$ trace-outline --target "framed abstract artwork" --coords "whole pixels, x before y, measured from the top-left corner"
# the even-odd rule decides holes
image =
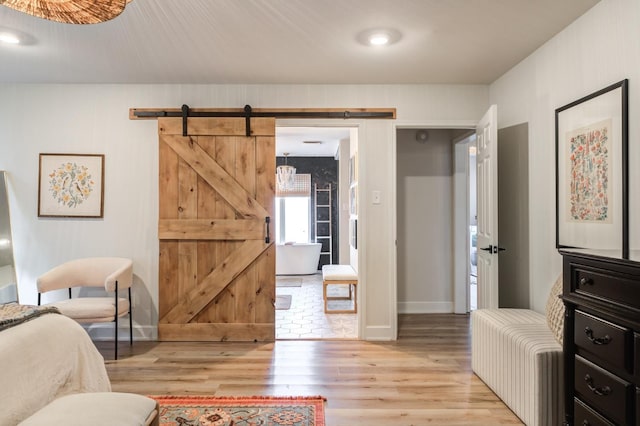
[[[103,218],[104,177],[104,154],[46,154],[40,154],[39,163],[38,217],[47,217]]]
[[[603,250],[613,253],[620,253],[620,257],[628,257],[628,138],[628,80],[623,80],[555,110],[556,172],[556,248],[579,248]]]

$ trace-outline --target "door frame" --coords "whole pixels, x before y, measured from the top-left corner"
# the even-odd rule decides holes
[[[348,128],[356,129],[358,136],[358,143],[361,143],[362,128],[365,124],[363,119],[342,119],[338,120],[334,119],[309,118],[301,119],[282,119],[276,118],[276,134],[278,127],[315,127]],[[356,315],[357,327],[357,339],[361,339],[365,334],[365,326],[363,318],[366,318],[366,312],[367,308],[366,303],[362,303],[366,298],[366,277],[364,249],[366,245],[366,239],[364,233],[358,232],[358,248],[359,252],[357,266],[358,264],[358,290],[356,293],[358,308]],[[358,185],[358,199],[362,199],[360,192],[362,191],[360,183]],[[357,156],[357,160],[360,164],[362,160],[362,156]],[[357,167],[361,173],[363,169],[358,163]]]

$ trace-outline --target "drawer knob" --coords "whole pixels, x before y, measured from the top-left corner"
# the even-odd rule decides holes
[[[579,285],[583,286],[587,285],[591,285],[593,284],[593,280],[589,278],[583,277],[579,279]]]
[[[590,426],[590,425],[589,421],[585,419],[582,424],[584,426]]]
[[[594,337],[593,332],[591,328],[587,326],[584,331],[589,341],[596,345],[605,345],[611,342],[612,338],[608,335],[606,335],[603,337]]]
[[[608,386],[600,387],[595,387],[593,384],[593,378],[588,374],[586,374],[584,378],[585,382],[586,382],[589,389],[595,394],[601,396],[606,396],[610,394],[612,389]]]

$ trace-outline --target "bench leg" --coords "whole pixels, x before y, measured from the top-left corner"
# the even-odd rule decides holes
[[[323,290],[324,312],[327,313],[337,313],[335,314],[344,313],[357,313],[357,285],[352,282],[347,283],[339,281],[329,281],[323,280]],[[328,310],[328,300],[353,300],[354,306],[353,310]],[[329,297],[327,294],[327,289],[328,285],[347,285],[349,290],[349,297]]]

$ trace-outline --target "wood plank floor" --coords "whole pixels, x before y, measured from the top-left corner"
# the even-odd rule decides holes
[[[113,356],[111,342],[99,342],[99,348],[107,360],[107,368],[114,390],[146,394],[200,394],[224,396],[267,395],[321,395],[327,398],[326,419],[328,426],[376,425],[513,425],[522,423],[471,370],[469,320],[468,315],[402,315],[399,319],[399,338],[396,342],[332,341],[278,341],[274,343],[194,343],[136,342],[131,349],[128,344],[119,345],[120,357],[119,361],[109,361]]]

